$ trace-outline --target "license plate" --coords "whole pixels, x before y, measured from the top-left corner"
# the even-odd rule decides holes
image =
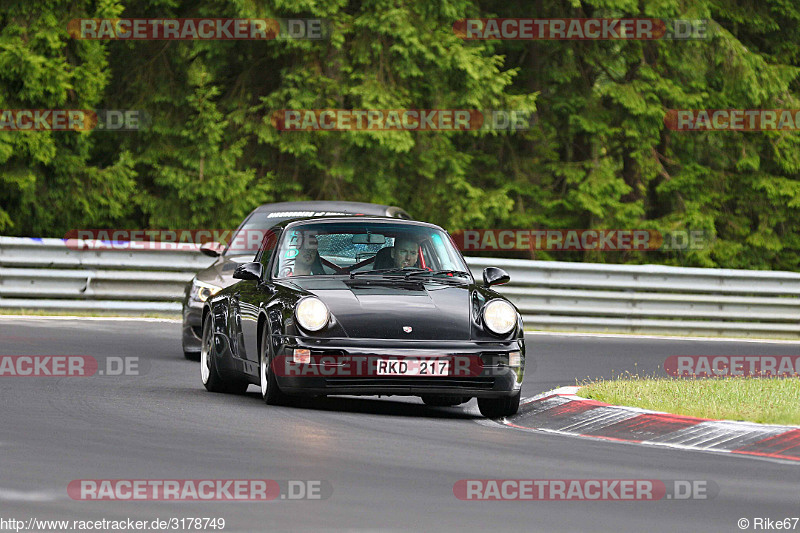
[[[388,359],[378,361],[377,370],[377,375],[382,376],[449,376],[450,360],[430,360],[408,359]]]

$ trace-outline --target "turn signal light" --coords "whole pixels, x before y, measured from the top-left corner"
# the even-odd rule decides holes
[[[293,354],[293,362],[300,364],[306,364],[310,363],[311,359],[310,354],[310,350],[306,349],[294,349]]]

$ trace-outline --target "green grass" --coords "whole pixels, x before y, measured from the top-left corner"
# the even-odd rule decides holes
[[[647,378],[635,376],[628,376],[615,379],[583,383],[577,395],[611,404],[628,406],[702,418],[736,420],[742,420],[769,424],[800,425],[800,378],[744,378],[740,377],[703,379]]]

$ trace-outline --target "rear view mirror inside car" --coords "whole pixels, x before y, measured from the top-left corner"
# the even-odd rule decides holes
[[[380,234],[357,234],[353,235],[352,242],[354,244],[378,244],[380,245],[385,244],[386,240],[384,235]]]

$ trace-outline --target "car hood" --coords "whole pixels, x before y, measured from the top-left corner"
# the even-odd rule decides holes
[[[291,284],[318,297],[327,305],[335,319],[349,337],[415,340],[466,340],[470,338],[470,285],[458,285],[433,281],[374,280],[356,279],[317,279],[309,278],[291,280]],[[410,327],[410,333],[403,330]]]

